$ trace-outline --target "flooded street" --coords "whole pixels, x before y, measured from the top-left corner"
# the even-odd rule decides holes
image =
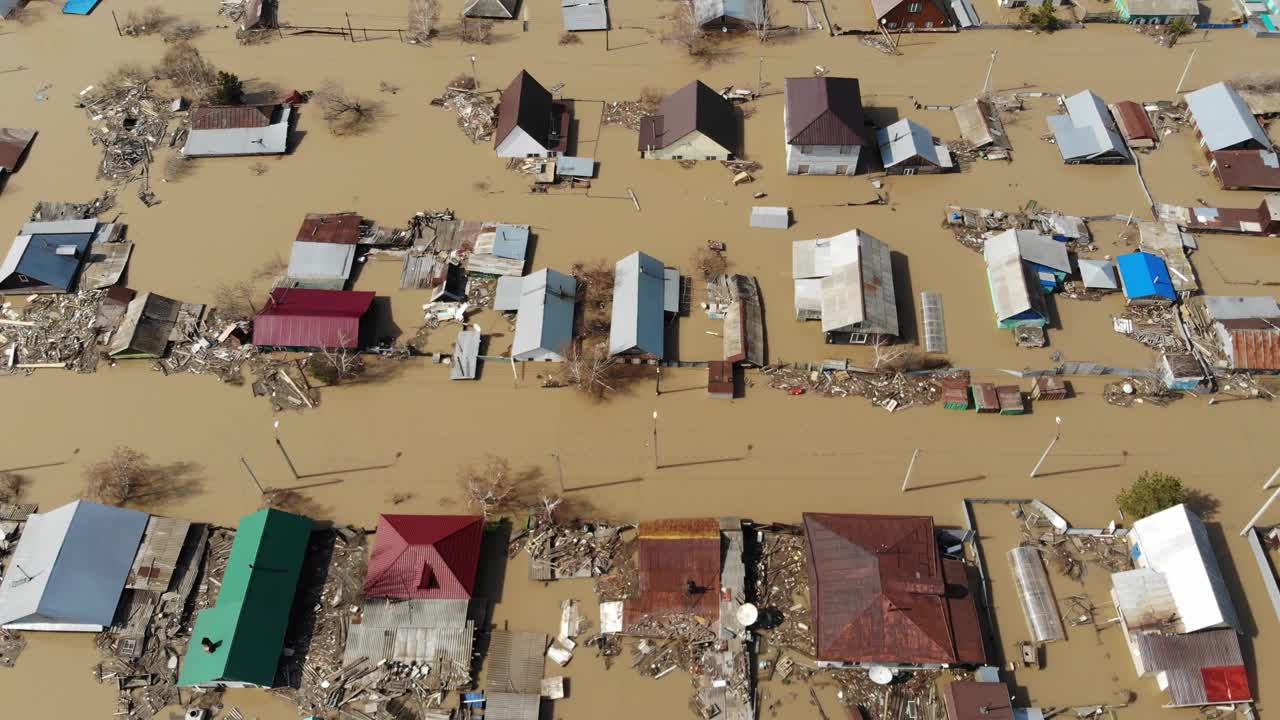
[[[162,203],[147,209],[126,189],[116,210],[135,244],[127,285],[198,303],[288,252],[304,213],[348,211],[397,227],[419,210],[451,208],[459,218],[530,224],[535,235],[530,271],[646,252],[689,274],[692,254],[710,239],[726,243],[731,271],[757,276],[763,296],[770,363],[842,357],[869,364],[871,350],[824,345],[819,323],[792,319],[791,242],[861,228],[893,249],[906,340],[917,341],[921,290],[943,294],[950,362],[984,380],[1007,379],[998,369],[1049,368],[1060,358],[1144,369],[1156,361],[1151,350],[1111,330],[1123,298],[1081,303],[1055,296],[1048,348],[1025,350],[995,326],[983,260],[942,227],[945,204],[1014,210],[1030,202],[1078,215],[1150,215],[1134,166],[1066,167],[1045,136],[1052,99],[1031,99],[1009,124],[1014,162],[982,162],[963,174],[886,178],[884,206],[848,207],[876,197],[869,179],[785,176],[781,81],[823,68],[861,81],[864,102],[877,125],[908,116],[945,141],[959,136],[952,114],[912,106],[959,103],[979,92],[994,48],[993,89],[1072,93],[1090,87],[1107,101],[1171,99],[1189,52],[1198,51],[1183,89],[1197,88],[1280,60],[1280,47],[1240,30],[1196,33],[1169,50],[1123,26],[1094,26],[1045,36],[1002,30],[903,37],[901,56],[889,57],[853,39],[814,32],[762,47],[747,37],[730,42],[733,57],[704,68],[659,39],[664,3],[611,3],[614,31],[561,47],[559,8],[549,0],[528,0],[529,31],[508,22],[491,45],[405,46],[391,33],[357,43],[309,35],[244,48],[229,27],[211,27],[195,43],[208,60],[254,87],[313,89],[330,79],[387,105],[387,117],[365,136],[334,137],[311,105],[301,106],[296,150],[251,174],[256,159],[199,159],[189,178],[151,186]],[[146,361],[124,362],[87,376],[52,370],[0,379],[7,419],[0,441],[0,464],[30,478],[27,499],[47,510],[79,496],[85,466],[124,444],[145,452],[157,463],[193,462],[197,491],[149,511],[228,525],[258,507],[260,496],[244,466],[270,487],[339,480],[307,491],[322,518],[372,528],[395,494],[411,494],[396,513],[462,512],[457,471],[493,453],[620,521],[707,515],[796,523],[803,511],[930,514],[942,525],[961,525],[964,497],[1040,497],[1078,527],[1103,527],[1116,518],[1114,494],[1145,470],[1169,471],[1218,502],[1207,522],[1247,633],[1242,642],[1262,715],[1280,672],[1280,627],[1241,529],[1266,497],[1260,487],[1280,462],[1275,403],[1184,398],[1167,407],[1116,408],[1102,401],[1103,379],[1072,379],[1077,396],[1014,418],[944,410],[940,404],[890,414],[864,400],[787,396],[750,370],[744,399],[717,403],[706,398],[706,370],[663,370],[661,395],[644,379],[605,403],[540,387],[540,366],[486,363],[476,383],[450,383],[447,368],[416,357],[385,381],[325,389],[318,410],[273,416],[269,402],[206,376],[163,376]],[[117,38],[111,16],[151,3],[108,0],[89,17],[65,17],[43,2],[32,24],[0,26],[0,68],[26,67],[0,74],[0,125],[40,129],[24,165],[0,193],[0,232],[16,232],[38,200],[87,201],[105,189],[76,94],[122,63],[154,64],[164,50],[159,38]],[[577,155],[594,156],[599,169],[589,193],[529,193],[530,178],[507,170],[489,144],[469,144],[449,111],[428,106],[454,76],[469,71],[472,54],[482,89],[502,89],[522,67],[575,102]],[[745,124],[745,157],[762,163],[755,182],[735,187],[719,162],[691,168],[639,158],[633,130],[599,126],[601,100],[634,99],[643,87],[669,92],[697,77],[713,87],[768,85]],[[1068,629],[1069,641],[1048,647],[1046,669],[1013,673],[1017,699],[1043,706],[1114,702],[1121,688],[1139,695],[1119,720],[1196,717],[1196,710],[1165,710],[1154,680],[1136,677],[1118,626]],[[16,669],[0,669],[5,718],[106,717],[114,710],[112,689],[94,683],[92,638],[33,633]],[[687,675],[641,679],[625,654],[610,671],[585,647],[565,670],[572,688],[554,718],[689,718]],[[1202,234],[1192,262],[1208,294],[1274,294],[1280,255],[1276,239]],[[1142,170],[1156,202],[1256,207],[1261,193],[1225,191],[1192,168],[1207,166],[1188,130],[1142,158]],[[532,583],[522,555],[511,562],[495,620],[516,629],[552,630],[563,597],[579,597],[596,618],[590,582]],[[978,528],[992,580],[1003,657],[1026,632],[1004,554],[1019,541],[1018,523],[1003,505],[978,509]],[[418,333],[428,291],[400,291],[398,262],[370,259],[353,286],[390,298],[393,322],[405,338]],[[705,290],[695,282],[693,312],[678,320],[678,360],[720,359],[722,325],[697,310]],[[343,25],[345,8],[335,0],[285,1],[280,17],[299,25]],[[231,691],[226,702],[261,720],[295,718],[293,706],[262,691]],[[403,27],[403,0],[373,0],[349,15],[353,26]],[[780,720],[818,717],[802,689],[769,684]],[[1085,593],[1099,606],[1109,601],[1106,573],[1092,567],[1083,588],[1051,571],[1057,597]],[[757,204],[790,206],[796,223],[786,231],[748,228],[749,209]],[[491,310],[476,315],[494,356],[510,349],[512,325]],[[1099,257],[1126,252],[1120,222],[1093,223]],[[214,26],[217,2],[183,0],[170,12]],[[1036,479],[1027,476],[1053,435],[1055,415],[1062,417],[1062,438]],[[427,348],[448,353],[457,325],[430,332]],[[803,26],[803,6],[786,3],[776,23]],[[831,720],[843,711],[829,686],[819,694]],[[900,491],[908,461],[920,449],[909,493]],[[1261,520],[1280,523],[1280,507]]]

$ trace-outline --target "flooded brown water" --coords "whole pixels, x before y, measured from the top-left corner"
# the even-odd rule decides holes
[[[864,101],[879,122],[909,115],[946,140],[958,135],[950,113],[912,110],[912,103],[956,103],[980,91],[992,48],[1000,49],[992,86],[1067,93],[1090,87],[1108,100],[1170,98],[1189,52],[1198,49],[1186,86],[1195,88],[1275,59],[1277,48],[1238,31],[1220,31],[1166,50],[1122,27],[1096,27],[1044,37],[1006,30],[904,38],[902,57],[887,57],[852,40],[818,33],[766,47],[738,41],[732,61],[700,68],[659,42],[653,4],[615,2],[609,52],[601,34],[562,48],[556,3],[531,0],[529,33],[511,23],[490,46],[405,47],[391,37],[353,44],[329,37],[296,37],[253,48],[239,47],[228,28],[214,28],[196,43],[211,61],[249,81],[310,90],[330,78],[388,103],[389,117],[367,137],[332,138],[311,108],[302,107],[298,150],[255,177],[242,159],[200,161],[189,179],[153,187],[163,203],[148,210],[124,192],[119,206],[136,246],[128,284],[197,302],[288,250],[303,212],[351,210],[393,226],[420,209],[450,207],[462,218],[529,223],[537,235],[532,266],[565,269],[575,261],[618,258],[638,248],[679,267],[709,238],[726,242],[734,270],[758,276],[765,300],[770,360],[868,359],[867,350],[824,347],[818,325],[791,320],[790,242],[860,227],[904,255],[909,286],[899,300],[914,310],[921,289],[943,293],[952,360],[978,369],[1048,367],[1051,355],[1143,367],[1154,361],[1149,351],[1110,330],[1121,300],[1056,304],[1061,322],[1044,350],[1020,350],[994,323],[981,259],[940,228],[945,203],[1012,209],[1031,201],[1077,214],[1143,213],[1145,200],[1132,167],[1063,167],[1054,146],[1040,139],[1053,102],[1035,99],[1012,126],[1013,164],[984,163],[964,175],[888,179],[888,207],[834,207],[874,196],[868,178],[789,178],[784,175],[780,93],[762,98],[745,126],[745,155],[764,164],[755,183],[734,188],[719,164],[684,170],[673,164],[639,161],[630,130],[597,127],[600,100],[634,97],[643,86],[671,90],[696,76],[713,85],[755,86],[761,71],[770,91],[818,66],[862,80]],[[4,467],[60,464],[28,471],[31,500],[50,508],[77,495],[84,466],[123,443],[147,452],[156,461],[198,463],[201,492],[151,510],[230,524],[259,502],[240,457],[270,486],[295,483],[273,441],[273,420],[301,475],[393,463],[390,468],[337,474],[344,482],[309,492],[326,517],[371,527],[393,493],[413,493],[401,512],[456,511],[456,469],[494,452],[569,488],[633,481],[576,492],[616,518],[735,514],[760,520],[795,520],[805,510],[926,513],[958,525],[965,496],[1037,496],[1083,527],[1104,525],[1114,517],[1113,493],[1145,469],[1172,471],[1218,500],[1219,550],[1248,627],[1254,689],[1265,704],[1280,661],[1280,630],[1239,529],[1264,498],[1259,487],[1280,460],[1273,438],[1277,412],[1265,403],[1183,400],[1168,408],[1111,408],[1101,400],[1101,382],[1080,380],[1076,400],[1036,406],[1029,417],[991,417],[926,408],[891,414],[860,401],[795,398],[768,389],[759,374],[744,400],[709,402],[702,371],[664,371],[662,396],[643,383],[606,405],[539,388],[535,365],[514,382],[509,367],[489,363],[477,384],[448,383],[443,367],[415,362],[391,382],[326,391],[320,410],[274,418],[266,402],[205,377],[162,377],[143,364],[124,364],[89,377],[47,372],[3,382],[9,417],[0,446]],[[160,40],[116,38],[110,16],[146,2],[108,0],[89,18],[64,17],[48,6],[34,25],[0,29],[0,69],[22,64],[28,69],[0,74],[1,123],[41,129],[25,165],[0,194],[0,228],[16,228],[39,199],[84,200],[102,190],[76,93],[124,61],[151,63],[163,52]],[[427,106],[451,77],[468,70],[472,53],[484,88],[502,87],[522,67],[577,101],[579,153],[600,161],[591,195],[535,195],[484,145],[466,143],[449,113]],[[1163,709],[1153,681],[1136,678],[1118,631],[1100,632],[1071,629],[1069,643],[1050,648],[1046,670],[1015,674],[1020,697],[1041,705],[1109,702],[1120,687],[1141,696],[1124,718],[1193,714]],[[12,717],[106,716],[112,693],[92,683],[90,639],[38,635],[14,670],[0,672],[0,692]],[[582,653],[568,666],[572,696],[556,705],[555,717],[686,717],[687,684],[677,672],[656,683]],[[1209,292],[1254,293],[1280,272],[1275,240],[1204,236],[1194,262]],[[1204,163],[1185,133],[1142,162],[1157,201],[1256,205],[1258,193],[1225,193],[1191,168]],[[1012,517],[991,506],[979,514],[1006,655],[1025,631],[1003,558],[1018,537]],[[519,562],[512,563],[497,619],[516,628],[553,629],[561,597],[590,595],[588,584],[530,585]],[[418,330],[425,293],[398,291],[398,264],[374,260],[361,271],[356,286],[391,296],[395,322],[408,335]],[[719,357],[719,325],[696,314],[679,321],[678,355],[686,361]],[[296,24],[336,25],[346,21],[336,0],[286,5],[282,16]],[[792,206],[797,224],[786,232],[747,228],[748,208],[756,203]],[[228,701],[265,720],[294,717],[292,707],[262,692],[235,692]],[[401,0],[375,0],[351,16],[353,25],[396,26],[404,14]],[[1063,437],[1038,480],[1026,476],[1052,434],[1054,413],[1063,416]],[[496,354],[509,347],[511,330],[491,312],[478,318]],[[782,719],[816,717],[808,701],[776,688]],[[1097,224],[1099,255],[1120,252],[1119,222]],[[184,3],[180,15],[216,25],[216,2]],[[921,448],[912,492],[899,493],[907,459]],[[1095,570],[1083,591],[1105,603],[1106,578]],[[657,471],[650,442],[653,410],[660,412]],[[801,25],[804,11],[788,4],[778,22]],[[446,350],[455,330],[433,332],[429,347]],[[377,92],[383,79],[402,88],[395,96]],[[51,85],[46,103],[32,99],[41,82]],[[1055,576],[1059,598],[1078,591]],[[824,704],[835,717],[834,695],[824,689]]]

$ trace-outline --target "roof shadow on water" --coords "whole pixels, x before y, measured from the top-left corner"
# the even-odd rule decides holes
[[[905,254],[895,251],[891,251],[890,258],[899,323],[899,337],[901,342],[918,344],[920,342],[916,317],[916,295],[912,284],[909,266],[909,260]]]
[[[284,647],[293,650],[292,656],[283,656],[277,669],[276,686],[298,688],[303,675],[303,671],[320,615],[312,609],[324,602],[322,596],[328,576],[337,533],[330,529],[311,534],[299,583],[293,602],[289,626],[286,632]],[[362,584],[363,577],[353,579]]]
[[[1240,541],[1236,537],[1228,538],[1221,523],[1205,521],[1205,526],[1207,531],[1231,599],[1237,611],[1240,627],[1236,628],[1241,637],[1240,645],[1243,661],[1248,675],[1249,683],[1256,700],[1266,690],[1260,684],[1257,668],[1257,660],[1253,640],[1258,634],[1257,625],[1242,584],[1238,570],[1227,549],[1233,540]],[[1194,504],[1207,496],[1194,492],[1188,503],[1194,509],[1198,510]]]

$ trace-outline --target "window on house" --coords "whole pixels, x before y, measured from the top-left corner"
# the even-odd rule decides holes
[[[419,578],[418,589],[425,590],[439,588],[439,584],[434,574],[430,565],[424,564]]]
[[[813,146],[809,145],[800,145],[800,152],[803,154],[811,154],[812,152]]]
[[[714,156],[706,156],[705,159],[708,160],[715,160],[718,159]]]
[[[922,2],[912,2],[908,4],[908,12],[913,13],[917,13],[921,12],[922,8]]]
[[[853,150],[852,146],[847,145],[839,146],[838,154],[843,155],[851,155]]]
[[[934,22],[932,21],[927,21],[924,27],[928,29],[929,28],[933,28],[934,26]]]
[[[676,155],[672,157],[672,159],[677,160],[682,160],[683,158],[684,157],[680,155]]]
[[[803,175],[808,174],[810,170],[810,166],[806,164],[800,164],[797,169],[797,174]]]
[[[904,25],[905,29],[914,29],[915,27],[915,22],[913,21],[909,21]]]
[[[895,29],[898,27],[898,23],[895,21],[891,21],[887,23],[887,27],[890,29]]]

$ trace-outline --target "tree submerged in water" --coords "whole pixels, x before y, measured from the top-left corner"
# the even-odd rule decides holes
[[[1130,487],[1121,491],[1115,498],[1117,505],[1126,518],[1132,522],[1188,501],[1190,494],[1179,478],[1162,472],[1148,471],[1142,473]]]
[[[1056,14],[1056,9],[1049,1],[1034,7],[1024,6],[1021,12],[1021,18],[1024,23],[1044,32],[1051,33],[1063,27],[1065,22]]]

